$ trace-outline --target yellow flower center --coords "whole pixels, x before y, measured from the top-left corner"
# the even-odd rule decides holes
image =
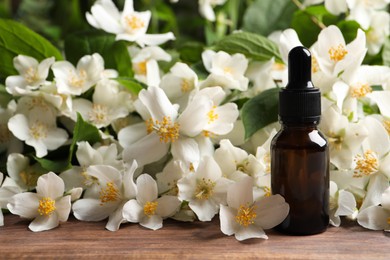
[[[90,175],[88,173],[86,170],[86,167],[82,167],[82,170],[81,175],[83,178],[83,184],[86,186],[90,186],[94,184],[94,183],[98,183],[98,182],[97,178]]]
[[[206,130],[203,130],[202,133],[203,136],[206,137],[210,137],[210,138],[214,136],[215,135],[211,132]]]
[[[10,140],[12,136],[11,132],[9,130],[7,125],[5,124],[0,124],[0,143],[5,143],[9,141],[10,141]]]
[[[145,24],[143,20],[139,17],[133,14],[132,14],[125,16],[125,21],[128,27],[130,33],[142,28],[145,27]]]
[[[265,186],[264,188],[263,186],[263,191],[265,192],[264,196],[266,197],[270,197],[272,194],[271,195],[271,191],[270,187]]]
[[[367,94],[372,92],[372,88],[367,84],[358,83],[353,86],[351,86],[351,96],[355,98],[361,98],[366,96]]]
[[[43,98],[39,97],[34,97],[30,99],[27,104],[28,105],[28,109],[31,110],[38,107],[42,109],[43,110],[48,111],[49,107],[49,106],[45,100]]]
[[[312,72],[313,74],[319,71],[320,70],[318,62],[315,56],[312,56]]]
[[[39,203],[38,212],[41,216],[48,216],[52,214],[52,212],[56,210],[55,203],[56,202],[52,199],[48,197],[43,197],[45,198],[40,199]]]
[[[38,121],[34,123],[33,123],[31,127],[29,132],[32,137],[36,140],[38,140],[43,139],[47,137],[48,129],[48,127],[44,124]]]
[[[390,226],[390,217],[387,218],[387,222]]]
[[[193,163],[190,163],[189,168],[190,173],[191,172],[195,172],[195,169]]]
[[[169,190],[164,194],[169,195],[177,196],[179,191],[177,184],[177,180],[173,180],[175,181],[169,182],[166,184],[169,186]]]
[[[78,74],[75,75],[72,71],[70,71],[69,76],[69,83],[74,87],[80,88],[83,87],[84,84],[87,76],[87,74],[85,70],[81,69]]]
[[[219,115],[215,113],[215,110],[216,106],[212,106],[214,107],[207,113],[208,119],[208,124],[212,123],[213,122],[218,119]]]
[[[136,74],[141,75],[146,75],[147,73],[147,61],[143,61],[141,62],[135,63],[133,67]]]
[[[362,155],[358,155],[355,157],[356,165],[354,172],[354,177],[362,177],[363,175],[368,176],[378,171],[379,165],[378,160],[376,155],[373,151],[369,150],[368,150],[364,153],[363,157]]]
[[[29,67],[26,72],[25,71],[24,77],[27,83],[31,84],[37,81],[39,78],[37,74],[37,72],[34,68],[30,67]]]
[[[209,179],[202,178],[201,180],[198,180],[194,196],[195,196],[196,199],[202,200],[206,200],[210,198],[213,194],[214,192],[214,188],[216,184],[216,183]]]
[[[230,67],[225,67],[223,70],[225,74],[230,74],[231,75],[233,71],[234,70]]]
[[[150,202],[148,201],[144,206],[144,214],[149,217],[150,217],[155,214],[158,204],[158,202],[154,201],[156,202]]]
[[[181,85],[181,91],[184,93],[186,93],[190,91],[191,89],[191,85],[189,80],[185,79],[183,79]]]
[[[250,207],[246,205],[241,205],[235,218],[235,221],[240,225],[246,227],[254,223],[254,220],[257,216],[256,211],[255,213],[256,207],[254,206],[250,206]]]
[[[101,205],[108,202],[113,202],[118,200],[119,198],[119,191],[115,184],[112,182],[108,182],[106,185],[106,187],[101,189],[100,193],[100,197]]]
[[[90,121],[96,124],[105,124],[107,121],[108,110],[107,106],[99,104],[93,104],[92,109],[93,110],[89,112],[88,116]]]
[[[336,47],[331,47],[328,52],[331,60],[337,62],[343,59],[348,53],[348,52],[345,47],[341,44],[340,44]]]
[[[147,129],[147,133],[149,134],[153,132],[154,130],[160,137],[160,142],[168,143],[169,142],[175,142],[179,137],[179,129],[180,125],[176,122],[173,123],[170,118],[165,116],[162,121],[150,119],[146,121]]]

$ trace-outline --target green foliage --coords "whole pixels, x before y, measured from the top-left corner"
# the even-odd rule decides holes
[[[297,9],[296,5],[294,5],[292,1],[280,0],[255,0],[247,9],[244,16],[243,25],[243,29],[247,31],[257,33],[263,35],[268,35],[276,30],[281,30],[289,27],[291,19],[294,13]]]
[[[201,60],[201,55],[204,49],[204,45],[200,42],[190,41],[188,41],[178,47],[178,50],[180,55],[180,59],[185,62],[195,63],[200,60]]]
[[[352,41],[356,38],[358,29],[360,28],[360,26],[358,22],[351,20],[347,20],[349,21],[342,21],[337,24],[343,35],[346,42],[347,43],[351,42]]]
[[[251,58],[255,60],[261,61],[265,61],[270,60],[273,56],[278,62],[282,62],[282,60],[277,46],[275,43],[263,36],[252,33],[246,32],[238,32],[225,37],[216,44],[215,48],[218,50],[222,50],[227,52],[231,54],[238,53],[244,54],[247,58]]]
[[[259,130],[271,123],[276,122],[278,118],[278,102],[279,88],[273,88],[268,90],[267,90],[252,98],[244,104],[241,110],[241,118],[244,125],[245,131],[245,139],[249,138],[255,133]]]
[[[299,10],[295,12],[292,18],[291,26],[297,33],[302,44],[309,47],[315,42],[317,41],[317,37],[321,30],[320,24],[328,25],[332,24],[336,24],[339,18],[331,14],[326,10],[324,6],[310,6],[303,10]]]
[[[139,82],[134,79],[125,77],[120,77],[113,80],[115,80],[125,87],[131,92],[136,95],[143,89],[147,87],[147,86]]]
[[[105,61],[105,68],[112,68],[118,70],[120,76],[132,77],[133,75],[131,60],[128,52],[126,43],[122,41],[115,41],[115,36],[101,31],[88,31],[71,34],[65,40],[65,52],[67,60],[76,65],[78,61],[82,56],[95,53],[100,53]]]
[[[40,61],[44,59],[52,56],[56,58],[56,60],[62,60],[62,56],[59,50],[43,37],[21,24],[11,20],[0,19],[0,65],[0,78],[5,78],[10,75],[17,74],[17,72],[13,66],[13,58],[20,54],[31,56]]]

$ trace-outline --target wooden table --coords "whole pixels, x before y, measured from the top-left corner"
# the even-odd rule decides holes
[[[218,218],[211,222],[182,223],[171,220],[165,221],[162,229],[154,231],[143,228],[136,224],[123,224],[118,232],[105,231],[105,222],[81,222],[71,218],[56,229],[44,232],[34,233],[27,229],[29,222],[16,216],[5,215],[5,227],[0,227],[0,258],[5,259],[26,257],[31,258],[108,258],[139,258],[148,259],[155,258],[164,259],[181,258],[205,259],[209,258],[214,259],[256,258],[261,259],[390,259],[390,235],[381,231],[370,231],[362,228],[353,223],[345,223],[339,228],[330,227],[327,232],[318,235],[297,237],[281,235],[271,230],[267,232],[269,240],[254,239],[243,242],[236,241],[234,237],[227,237],[220,232]]]

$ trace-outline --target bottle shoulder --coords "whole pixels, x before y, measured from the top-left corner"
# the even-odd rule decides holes
[[[327,149],[328,145],[328,142],[324,135],[316,128],[294,128],[284,129],[282,128],[274,137],[271,143],[271,147],[274,148],[299,149],[307,149],[309,148],[323,150]]]

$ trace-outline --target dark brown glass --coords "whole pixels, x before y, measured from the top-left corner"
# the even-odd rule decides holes
[[[317,129],[317,123],[304,123],[295,125],[283,124],[281,129],[273,139],[271,145],[271,188],[273,194],[281,194],[289,205],[290,209],[288,216],[281,224],[276,227],[276,230],[293,235],[309,235],[324,232],[327,228],[329,221],[329,159],[328,144],[325,138]]]

